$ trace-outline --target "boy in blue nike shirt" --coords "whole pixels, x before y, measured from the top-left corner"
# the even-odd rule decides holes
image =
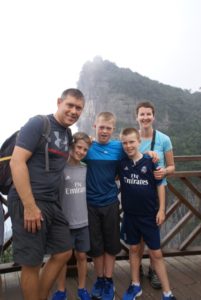
[[[104,300],[114,300],[114,286],[112,278],[116,254],[118,254],[121,249],[120,238],[120,228],[118,189],[115,180],[117,173],[118,165],[124,154],[121,142],[116,140],[110,140],[115,127],[116,119],[112,113],[108,112],[102,112],[97,117],[94,125],[96,133],[96,139],[92,144],[84,160],[87,164],[87,200],[88,208],[89,228],[91,247],[89,255],[92,256],[97,279],[92,289],[91,294],[92,298],[96,298]]]
[[[162,300],[176,300],[171,291],[164,261],[160,247],[160,239],[159,226],[165,221],[165,187],[161,183],[161,181],[156,181],[154,178],[153,171],[157,168],[152,161],[152,158],[145,154],[143,155],[138,149],[140,145],[140,136],[138,131],[134,128],[127,128],[122,131],[120,137],[124,150],[128,156],[120,162],[119,174],[120,180],[122,206],[124,213],[122,228],[122,235],[125,242],[130,245],[130,255],[131,279],[131,283],[128,289],[123,296],[123,300],[133,300],[142,294],[142,289],[140,285],[139,272],[141,259],[140,250],[140,244],[142,237],[149,249],[149,253],[153,261],[156,272],[161,282],[163,290],[163,296]]]

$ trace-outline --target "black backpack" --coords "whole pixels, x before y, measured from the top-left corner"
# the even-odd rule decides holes
[[[10,164],[10,159],[15,146],[17,136],[19,132],[19,131],[14,132],[10,137],[5,140],[0,149],[0,192],[5,195],[8,195],[9,190],[12,184],[12,177],[9,162]],[[49,171],[49,164],[48,147],[49,137],[51,129],[51,127],[50,122],[48,117],[44,115],[39,115],[39,117],[43,119],[44,124],[43,125],[43,131],[39,144],[43,143],[45,140],[45,165],[46,171]]]

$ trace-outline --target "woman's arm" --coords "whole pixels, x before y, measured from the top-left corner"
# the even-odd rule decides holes
[[[175,169],[174,159],[173,152],[172,150],[165,152],[165,161],[166,167],[160,167],[158,170],[154,171],[154,175],[155,179],[160,180],[158,179],[162,179],[168,175],[174,173]]]

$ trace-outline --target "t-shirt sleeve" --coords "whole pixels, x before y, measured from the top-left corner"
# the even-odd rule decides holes
[[[27,150],[28,150],[33,153],[38,145],[40,139],[43,132],[43,119],[37,116],[30,118],[26,124],[21,128],[18,136],[16,141],[16,145]]]
[[[173,146],[172,147],[172,143],[169,137],[167,136],[166,136],[163,141],[163,143],[164,153],[168,151],[172,150]]]

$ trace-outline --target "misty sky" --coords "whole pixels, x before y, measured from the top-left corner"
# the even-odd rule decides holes
[[[84,63],[98,55],[114,63],[118,66],[128,68],[143,75],[160,82],[185,89],[198,90],[201,86],[201,61],[200,57],[201,49],[201,0],[101,0],[18,0],[0,0],[0,35],[1,39],[0,56],[0,78],[1,82],[0,91],[1,106],[0,131],[0,143],[9,135],[16,130],[31,116],[35,114],[55,112],[56,108],[56,100],[63,90],[70,87],[75,87],[79,77],[79,73]]]

